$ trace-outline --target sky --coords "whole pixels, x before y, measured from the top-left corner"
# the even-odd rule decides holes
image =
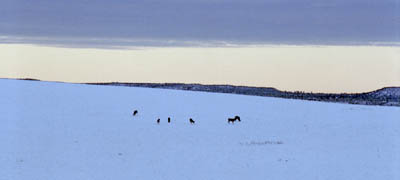
[[[400,86],[400,2],[396,0],[301,0],[297,1],[283,0],[155,0],[144,1],[124,0],[61,0],[57,1],[49,0],[1,0],[0,8],[0,77],[5,78],[28,77],[56,81],[78,82],[109,81],[140,82],[175,82],[217,84],[226,84],[273,87],[285,90],[294,90],[320,92],[355,92],[372,90],[386,86]]]

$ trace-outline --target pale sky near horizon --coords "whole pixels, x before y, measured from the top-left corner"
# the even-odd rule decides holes
[[[172,82],[239,85],[273,87],[283,90],[315,92],[361,92],[373,90],[388,86],[400,86],[400,0],[394,0],[234,0],[148,0],[144,1],[132,0],[1,0],[0,5],[0,78],[37,78],[42,80],[76,82],[120,81],[131,82]]]
[[[282,45],[230,47],[170,47],[158,48],[150,47],[134,49],[100,49],[55,47],[15,44],[0,44],[0,78],[34,78],[51,81],[82,82],[172,82],[212,84],[227,84],[252,86],[273,87],[283,90],[315,92],[365,92],[388,86],[400,86],[400,47],[382,46],[304,46]]]

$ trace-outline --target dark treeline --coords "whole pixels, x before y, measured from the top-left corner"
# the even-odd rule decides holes
[[[85,84],[98,85],[127,86],[132,87],[141,87],[154,88],[171,89],[182,90],[197,91],[210,92],[225,93],[257,96],[276,97],[283,98],[307,100],[315,101],[336,102],[353,104],[372,105],[397,106],[400,106],[400,87],[389,87],[370,92],[362,93],[315,93],[296,91],[297,92],[282,91],[268,87],[251,87],[243,86],[221,85],[209,85],[193,84],[171,83],[126,83],[112,82],[110,83],[87,83]]]

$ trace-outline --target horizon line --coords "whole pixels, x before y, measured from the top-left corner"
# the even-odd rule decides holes
[[[360,94],[369,93],[389,88],[400,88],[400,86],[387,86],[362,92],[337,92],[333,93],[327,92],[318,92],[308,91],[294,90],[296,91],[284,90],[280,89],[270,86],[269,87],[263,86],[252,86],[244,85],[222,84],[211,84],[194,83],[172,82],[125,82],[115,81],[93,82],[74,82],[50,80],[43,80],[35,78],[26,78],[28,77],[20,78],[8,78],[0,77],[0,81],[1,79],[12,80],[28,81],[49,82],[56,83],[77,84],[85,84],[89,85],[91,84],[93,85],[105,83],[104,84],[118,83],[123,84],[166,84],[166,85],[170,84],[191,85],[212,86],[227,86],[238,87],[259,88],[270,88],[283,92],[297,92],[315,94]]]

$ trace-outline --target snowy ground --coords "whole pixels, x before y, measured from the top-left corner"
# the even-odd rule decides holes
[[[257,179],[286,180],[359,180],[400,180],[400,108],[396,107],[364,106],[236,95],[141,88],[98,86],[43,82],[10,80],[0,79],[0,180],[125,180],[138,179],[188,180],[192,179],[207,180]],[[242,122],[233,125],[227,123],[227,117],[241,116]],[[139,114],[134,118],[131,113],[133,109],[139,109]],[[189,117],[197,121],[194,126],[188,122]],[[173,120],[169,125],[166,120],[169,115]],[[161,124],[156,123],[156,118],[161,118]]]

